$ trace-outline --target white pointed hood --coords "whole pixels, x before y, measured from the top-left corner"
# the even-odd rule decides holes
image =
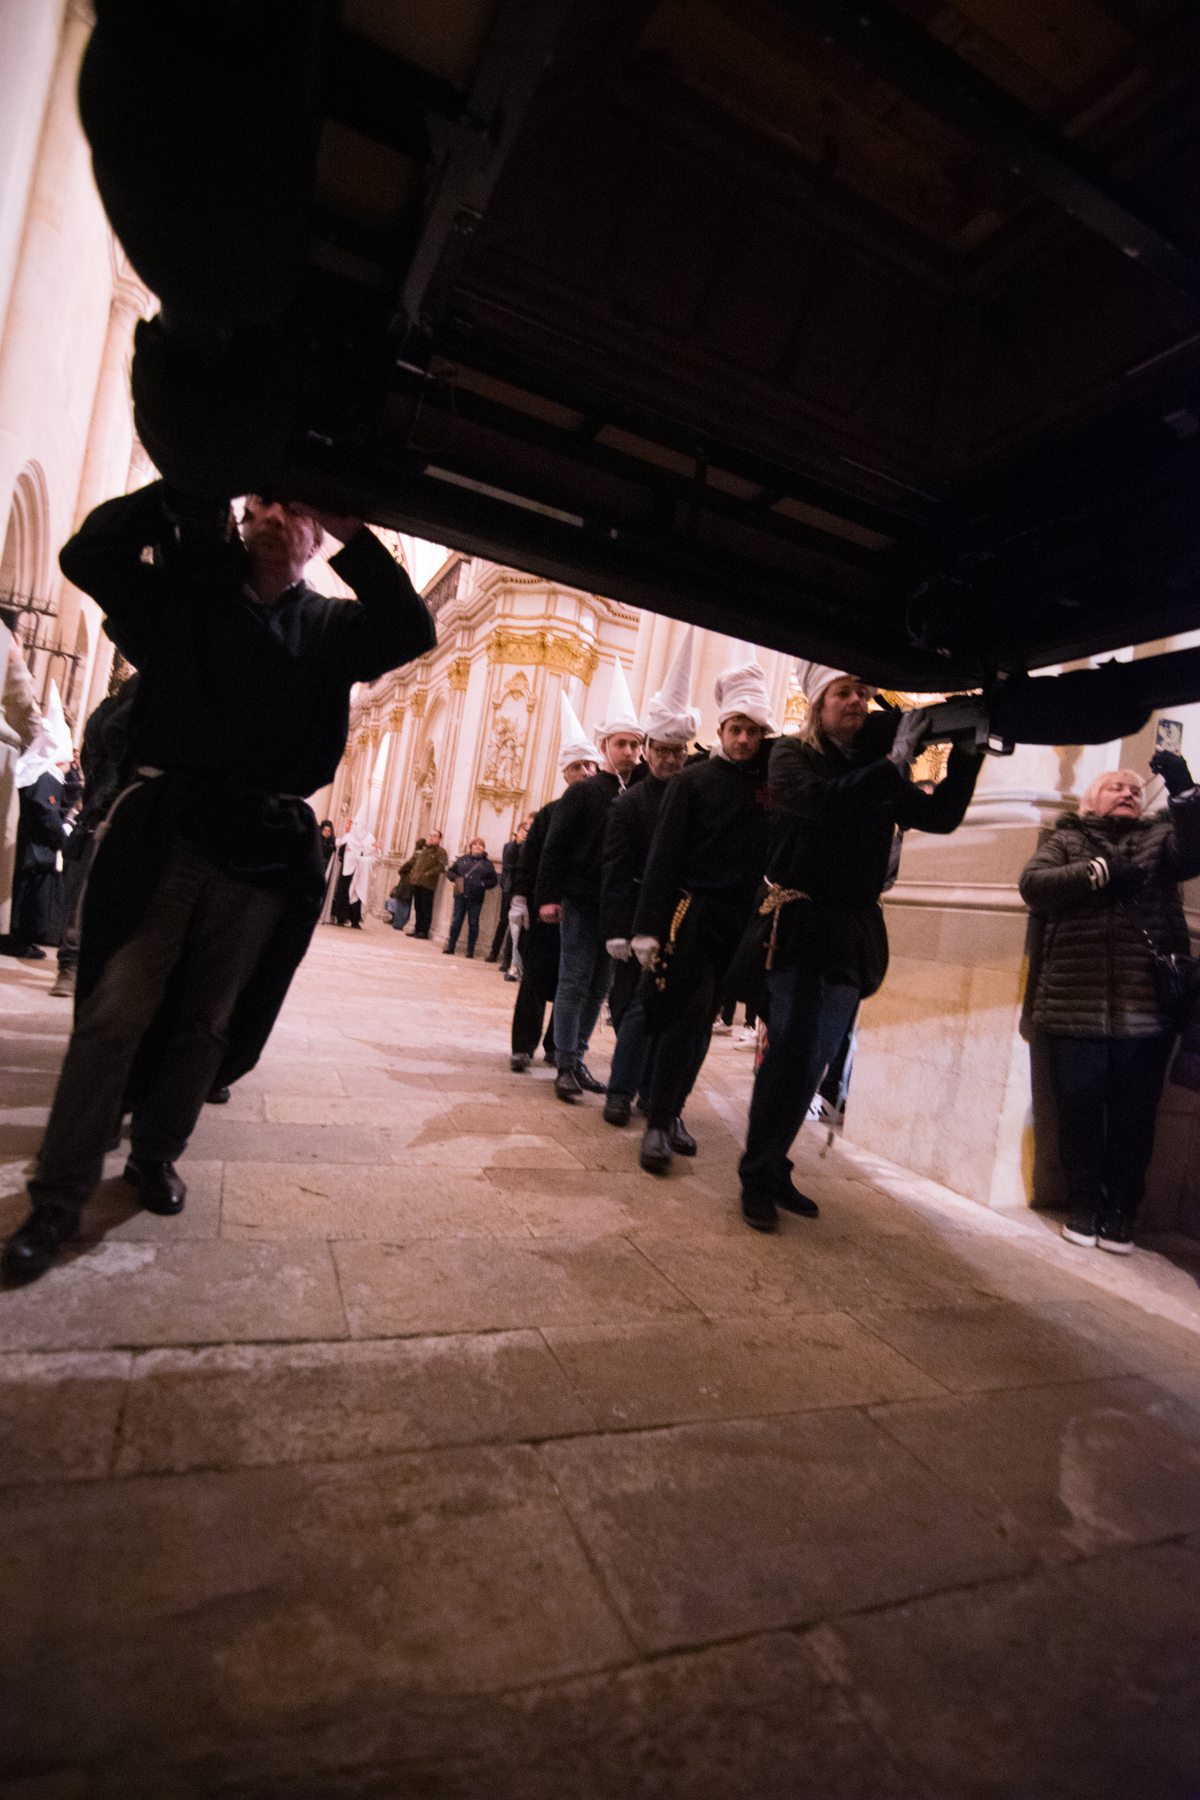
[[[669,670],[661,690],[650,698],[643,716],[643,727],[647,738],[659,743],[675,745],[686,744],[695,738],[701,727],[701,712],[691,705],[691,666],[695,629],[689,626]]]
[[[34,785],[44,773],[59,774],[58,763],[74,759],[74,748],[69,728],[66,723],[57,685],[51,682],[43,726],[34,739],[18,760],[15,773],[15,785],[19,789]]]
[[[772,715],[765,674],[754,655],[753,647],[738,645],[736,649],[750,648],[748,660],[740,661],[722,671],[716,678],[714,691],[718,712],[718,726],[734,715],[742,714],[762,726],[767,733],[776,733],[779,728]]]
[[[589,740],[565,693],[560,695],[560,747],[558,759],[560,772],[575,761],[589,761],[599,765],[600,757],[595,745]]]
[[[618,657],[614,662],[614,668],[605,721],[596,730],[597,742],[602,744],[606,737],[617,731],[628,731],[640,736],[644,735],[634,710],[621,663]]]

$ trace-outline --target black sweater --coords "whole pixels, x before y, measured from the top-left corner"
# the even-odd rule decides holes
[[[665,940],[680,892],[710,896],[747,915],[764,871],[768,846],[767,775],[768,746],[764,744],[751,760],[739,764],[718,756],[688,766],[668,783],[644,873],[631,934]]]
[[[603,770],[596,775],[573,784],[559,797],[542,852],[535,895],[536,905],[560,905],[564,899],[593,911],[598,909],[603,870],[604,835],[609,808],[623,790],[617,776]],[[634,770],[628,786],[644,778],[646,767],[640,763]]]
[[[822,966],[827,978],[855,982],[870,993],[882,978],[887,959],[887,943],[878,901],[888,879],[896,827],[948,835],[961,823],[977,781],[981,759],[952,748],[946,777],[930,795],[909,781],[872,741],[868,749],[846,753],[828,741],[821,749],[792,736],[776,740],[770,759],[771,846],[767,876],[782,887],[802,890],[814,904],[794,901],[781,910],[773,966],[780,970],[804,964]]]
[[[533,904],[533,897],[536,891],[541,858],[550,824],[559,800],[553,800],[539,810],[534,816],[524,843],[520,846],[513,882],[513,895],[524,897],[529,904],[531,915],[536,918],[536,908]]]
[[[648,773],[645,778],[616,799],[608,812],[603,847],[603,871],[601,891],[601,936],[603,940],[631,937],[639,889],[668,781]]]

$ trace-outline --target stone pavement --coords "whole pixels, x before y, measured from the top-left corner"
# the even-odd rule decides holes
[[[797,1172],[823,1212],[762,1239],[739,1222],[735,1170],[751,1051],[718,1039],[689,1117],[701,1154],[661,1181],[637,1171],[637,1133],[605,1127],[597,1099],[557,1104],[547,1070],[508,1071],[508,987],[495,971],[375,927],[359,935],[321,929],[260,1068],[201,1121],[187,1165],[189,1206],[174,1222],[136,1213],[115,1159],[72,1258],[34,1287],[0,1294],[4,1717],[0,1800],[926,1800],[1193,1800],[1200,1791],[1200,1324],[1196,1259],[1170,1243],[1120,1259],[1070,1249],[1041,1220],[1000,1218],[849,1148],[802,1137]],[[54,968],[5,962],[0,1225],[17,1221],[22,1167],[39,1140],[69,1010],[46,994]]]

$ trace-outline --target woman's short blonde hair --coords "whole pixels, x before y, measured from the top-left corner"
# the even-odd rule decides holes
[[[1145,798],[1145,782],[1138,772],[1128,769],[1117,769],[1103,772],[1092,781],[1080,801],[1079,812],[1081,816],[1093,814],[1095,810],[1095,804],[1104,785],[1115,777],[1122,776],[1135,780],[1138,784],[1143,803]]]

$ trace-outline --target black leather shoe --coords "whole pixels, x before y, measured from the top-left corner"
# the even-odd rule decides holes
[[[143,1209],[160,1216],[175,1216],[183,1210],[186,1198],[186,1187],[171,1162],[140,1160],[130,1157],[123,1174],[123,1179],[140,1193]]]
[[[670,1128],[668,1135],[671,1148],[674,1153],[686,1156],[695,1156],[697,1152],[697,1143],[685,1126],[681,1117],[677,1117]]]
[[[230,1101],[231,1093],[230,1086],[215,1086],[211,1089],[206,1098],[206,1103],[221,1105],[226,1104]]]
[[[624,1127],[631,1121],[632,1104],[630,1096],[609,1093],[603,1111],[603,1117],[610,1125]]]
[[[775,1194],[775,1202],[778,1207],[790,1213],[807,1218],[816,1218],[820,1216],[818,1204],[789,1184]]]
[[[743,1217],[746,1223],[755,1230],[766,1233],[775,1232],[778,1228],[778,1217],[775,1202],[769,1195],[743,1190],[741,1204]]]
[[[76,1235],[79,1223],[79,1208],[66,1203],[51,1203],[34,1207],[25,1221],[7,1241],[0,1255],[0,1272],[10,1285],[23,1285],[38,1279],[52,1266],[60,1246]]]
[[[510,1060],[510,1067],[513,1072],[526,1072],[532,1064],[532,1055],[528,1053],[512,1053]]]
[[[566,1064],[558,1069],[554,1084],[554,1091],[557,1098],[566,1101],[572,1101],[584,1091],[578,1078],[577,1065]]]
[[[662,1175],[669,1171],[672,1159],[672,1150],[668,1131],[651,1126],[644,1132],[640,1148],[639,1159],[642,1169],[650,1173]]]
[[[589,1071],[584,1063],[580,1061],[575,1066],[576,1077],[583,1091],[598,1094],[607,1094],[606,1084],[600,1081]]]

